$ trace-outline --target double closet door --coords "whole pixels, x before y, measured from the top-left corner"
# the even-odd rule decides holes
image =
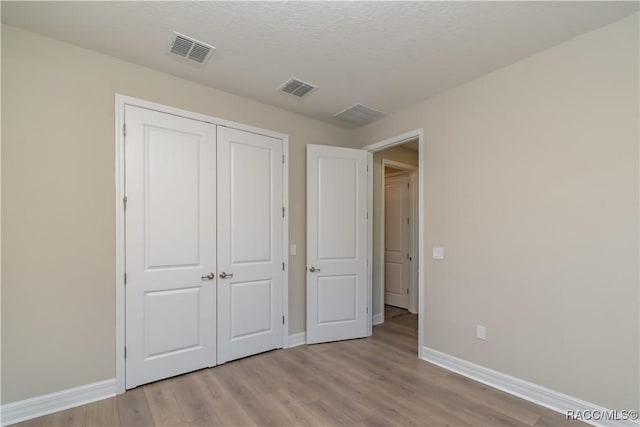
[[[282,347],[283,317],[283,140],[132,106],[125,108],[126,278],[126,389],[139,385],[269,350]]]

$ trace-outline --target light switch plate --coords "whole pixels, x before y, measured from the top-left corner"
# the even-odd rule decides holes
[[[477,325],[476,332],[476,337],[481,340],[486,340],[486,327],[482,325]]]
[[[433,259],[440,260],[444,259],[444,248],[440,247],[436,247],[432,248],[432,257]]]
[[[291,256],[295,256],[297,253],[297,248],[295,244],[291,244],[293,245],[290,245],[290,254]]]

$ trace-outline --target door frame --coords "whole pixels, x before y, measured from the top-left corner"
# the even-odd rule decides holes
[[[121,394],[125,392],[125,319],[125,287],[124,280],[126,256],[125,251],[125,220],[123,200],[125,195],[124,122],[125,105],[134,106],[203,122],[218,126],[222,126],[283,140],[284,157],[282,190],[283,194],[283,206],[285,210],[283,229],[283,258],[285,262],[282,291],[284,323],[283,327],[282,348],[288,348],[289,324],[289,306],[288,302],[289,288],[289,184],[289,137],[285,134],[243,124],[177,108],[116,93],[115,98],[115,295],[116,299],[115,316],[115,325],[116,345],[115,349],[116,371],[116,393]]]
[[[380,223],[380,228],[379,232],[381,243],[379,250],[379,256],[382,261],[379,267],[379,271],[381,283],[380,296],[380,312],[382,321],[375,323],[379,324],[384,322],[385,290],[385,237],[386,219],[385,212],[386,202],[385,193],[386,177],[384,173],[385,166],[389,166],[404,171],[391,176],[398,176],[407,175],[410,183],[409,217],[410,219],[410,249],[413,259],[418,252],[416,235],[417,233],[416,223],[417,215],[417,190],[416,173],[419,168],[412,165],[383,158],[382,160],[381,199],[381,212],[383,217]],[[417,313],[417,284],[418,262],[411,262],[409,305],[408,310],[412,313]]]
[[[425,155],[425,144],[422,127],[375,143],[367,145],[362,149],[368,150],[372,158],[372,153],[396,146],[408,142],[417,138],[419,147],[418,153],[419,157],[418,176],[417,182],[415,186],[418,193],[418,295],[418,358],[421,358],[424,338],[423,333],[425,274],[425,264],[426,254],[424,236],[424,231],[425,205],[424,201]],[[372,212],[373,176],[373,172],[368,176],[369,182],[369,211]],[[371,292],[373,288],[372,277],[373,261],[369,265],[369,281],[368,286]],[[373,228],[373,221],[369,222],[369,242],[372,242]],[[373,245],[369,245],[369,259],[373,260]],[[373,314],[373,310],[370,310],[368,321],[372,323]]]

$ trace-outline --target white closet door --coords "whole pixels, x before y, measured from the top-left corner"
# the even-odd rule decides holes
[[[410,210],[409,174],[385,178],[385,219],[385,236],[384,240],[385,250],[384,268],[385,304],[407,309],[409,308],[410,260],[411,243],[409,222]]]
[[[282,347],[283,321],[282,292],[283,282],[283,193],[282,189],[283,157],[283,140],[218,126],[218,334],[218,362],[221,363],[265,351]]]
[[[197,121],[135,107],[127,106],[125,110],[127,133],[125,142],[126,186],[126,388],[132,388],[148,382],[215,365],[216,297],[215,287],[216,255],[216,141],[215,126]]]
[[[307,342],[316,343],[362,337],[367,335],[367,173],[367,151],[315,145],[307,145]]]

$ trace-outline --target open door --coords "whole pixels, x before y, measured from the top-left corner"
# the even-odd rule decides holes
[[[368,219],[367,152],[363,150],[314,145],[307,145],[307,338],[309,344],[364,337],[368,335],[368,291],[367,262],[368,248],[367,227]]]

